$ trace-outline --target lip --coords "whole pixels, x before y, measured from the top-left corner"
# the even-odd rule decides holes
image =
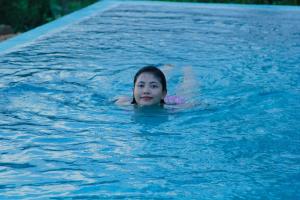
[[[142,99],[144,101],[149,101],[153,99],[153,97],[148,96],[144,96],[139,99]]]

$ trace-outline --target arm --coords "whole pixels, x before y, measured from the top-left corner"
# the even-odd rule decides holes
[[[196,98],[198,91],[198,90],[200,87],[200,85],[196,78],[196,75],[192,69],[192,67],[191,66],[187,66],[183,68],[183,80],[181,84],[176,90],[176,95],[177,95],[186,99],[187,99],[191,100]]]
[[[126,96],[120,96],[116,98],[115,104],[121,106],[126,106],[131,105],[131,98],[130,98]]]

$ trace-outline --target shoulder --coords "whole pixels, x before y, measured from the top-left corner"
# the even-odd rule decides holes
[[[118,96],[120,97],[116,97],[114,103],[115,101],[115,104],[122,106],[131,105],[131,101],[132,99],[130,97],[126,96]]]
[[[164,100],[167,105],[178,105],[185,104],[186,101],[185,98],[178,96],[173,95],[171,96],[166,96]]]

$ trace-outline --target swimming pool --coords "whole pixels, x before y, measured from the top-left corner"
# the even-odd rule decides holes
[[[142,2],[106,2],[99,3],[11,40],[0,45],[0,198],[5,199],[295,199],[299,199],[300,177],[300,136],[299,132],[300,106],[300,8],[280,6],[254,6],[211,4]],[[181,80],[185,66],[192,66],[199,87],[190,89],[194,99],[207,104],[176,112],[165,110],[153,112],[118,107],[111,102],[112,97],[119,95],[131,95],[133,76],[137,69],[147,64],[167,64],[175,66],[168,83],[170,94],[173,94]]]

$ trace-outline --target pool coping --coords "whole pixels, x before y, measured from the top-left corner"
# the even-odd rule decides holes
[[[167,2],[163,1],[135,0],[104,0],[95,3],[85,8],[79,10],[53,21],[40,26],[33,29],[11,38],[4,41],[0,42],[0,57],[2,54],[6,54],[19,48],[27,45],[39,38],[53,33],[58,32],[67,27],[75,23],[77,23],[87,18],[109,9],[113,7],[124,3],[129,4],[141,4],[145,5],[149,4],[154,5],[160,5],[164,4],[175,5],[188,5],[199,6],[209,8],[215,7],[232,8],[245,7],[258,9],[261,8],[276,8],[290,10],[295,10],[300,11],[300,7],[296,6],[288,6],[266,5],[254,5],[244,4],[233,4],[211,3],[187,2]]]

